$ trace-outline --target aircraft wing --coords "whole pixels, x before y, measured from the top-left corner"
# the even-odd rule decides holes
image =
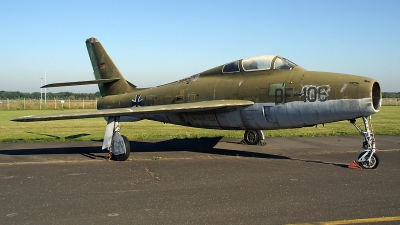
[[[86,118],[110,117],[123,116],[134,116],[150,114],[173,113],[180,113],[197,112],[213,110],[218,110],[253,105],[255,102],[244,100],[212,100],[210,101],[206,101],[190,103],[173,104],[152,106],[139,107],[123,108],[119,108],[100,110],[79,111],[75,112],[66,112],[54,114],[49,114],[35,115],[25,116],[14,119],[11,121],[22,122],[49,121],[56,120],[79,119]]]

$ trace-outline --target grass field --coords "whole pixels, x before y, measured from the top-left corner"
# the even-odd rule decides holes
[[[104,134],[106,122],[103,118],[39,122],[24,123],[10,122],[11,119],[26,115],[56,113],[60,110],[18,110],[16,111],[0,111],[0,142],[33,142],[66,141],[102,140]],[[121,133],[127,136],[130,140],[188,138],[217,137],[242,138],[244,131],[229,131],[204,129],[185,127],[145,120],[133,123],[121,123]],[[335,136],[358,135],[356,129],[347,121],[342,121],[313,127],[292,129],[264,131],[265,137],[290,137],[313,136]],[[380,135],[400,135],[400,106],[383,106],[380,112],[372,116],[372,122],[375,134]],[[357,125],[363,125],[361,119],[357,119]]]

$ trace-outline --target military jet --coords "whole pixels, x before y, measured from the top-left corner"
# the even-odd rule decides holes
[[[374,169],[379,165],[379,159],[376,154],[375,141],[370,121],[371,115],[377,113],[381,106],[381,88],[376,79],[359,76],[335,73],[308,71],[283,57],[272,55],[257,56],[233,61],[174,82],[151,88],[138,88],[124,78],[97,38],[91,37],[85,41],[94,72],[95,80],[49,84],[42,88],[78,85],[97,84],[102,96],[97,103],[97,110],[78,112],[64,112],[57,114],[24,116],[12,120],[22,122],[59,120],[104,117],[107,122],[102,149],[108,150],[114,160],[123,161],[129,158],[130,148],[128,139],[120,133],[120,122],[133,122],[145,119],[192,127],[229,130],[244,130],[244,142],[250,145],[265,144],[263,130],[298,128],[345,120],[349,120],[364,137],[363,147],[365,150],[359,155],[357,162],[361,168]],[[356,118],[362,118],[365,130],[361,129],[356,123]]]

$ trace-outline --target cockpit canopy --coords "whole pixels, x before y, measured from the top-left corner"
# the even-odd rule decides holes
[[[265,55],[263,56],[257,56],[235,61],[228,63],[223,66],[222,73],[233,73],[240,72],[240,65],[241,63],[241,67],[245,72],[261,70],[268,70],[272,69],[283,70],[290,70],[297,66],[296,64],[282,57],[278,56]]]

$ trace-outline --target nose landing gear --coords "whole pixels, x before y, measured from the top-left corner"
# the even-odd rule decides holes
[[[356,119],[351,119],[350,121],[365,139],[362,146],[365,151],[359,154],[357,161],[357,163],[361,168],[368,169],[374,169],[378,167],[379,163],[379,159],[376,153],[375,140],[371,122],[371,116],[367,116],[369,117],[362,117],[363,122],[365,127],[365,131],[362,130],[356,123]]]

